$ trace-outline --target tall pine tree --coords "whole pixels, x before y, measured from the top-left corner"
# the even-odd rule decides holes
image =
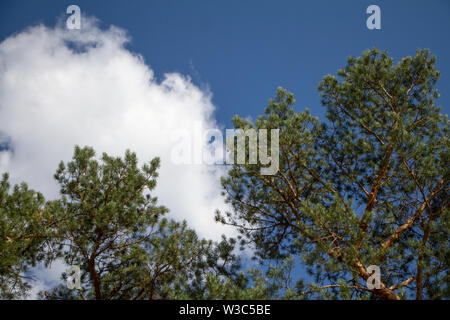
[[[45,210],[45,200],[42,194],[28,188],[27,184],[15,185],[11,191],[11,186],[9,182],[8,175],[4,174],[0,183],[0,299],[23,298],[30,287],[28,283],[32,276],[29,272],[31,267],[35,266],[39,262],[47,262],[51,261],[51,257],[47,255],[49,251],[49,233],[54,222],[51,215]]]
[[[319,86],[328,121],[322,123],[307,111],[298,113],[293,111],[294,97],[285,90],[279,89],[275,100],[271,100],[263,116],[253,123],[236,116],[233,120],[236,128],[280,129],[280,170],[273,176],[260,175],[260,165],[234,165],[222,182],[228,202],[232,205],[232,212],[218,213],[217,219],[225,223],[237,226],[242,234],[243,243],[254,243],[259,258],[280,260],[292,255],[301,256],[310,274],[315,277],[315,284],[305,289],[300,282],[296,289],[298,297],[359,298],[399,299],[403,298],[430,299],[448,298],[449,246],[449,122],[434,104],[438,95],[435,84],[440,75],[435,68],[435,58],[426,50],[418,50],[416,56],[403,58],[397,65],[385,52],[371,49],[358,58],[350,57],[346,68],[338,71],[338,76],[327,75]],[[379,288],[368,288],[366,281],[372,276],[368,269],[371,264],[381,268],[381,283]]]
[[[80,267],[80,288],[69,288],[65,282],[40,296],[52,299],[189,299],[204,297],[206,278],[222,281],[226,278],[232,278],[239,266],[237,259],[233,254],[234,243],[224,238],[220,243],[199,239],[196,233],[187,227],[186,222],[177,222],[164,218],[167,208],[157,205],[157,198],[151,195],[158,176],[159,159],[155,158],[140,168],[135,154],[127,151],[124,158],[110,156],[103,154],[100,161],[96,159],[94,150],[88,147],[82,148],[76,146],[72,162],[65,164],[61,162],[55,176],[61,187],[61,199],[47,203],[47,210],[53,214],[57,220],[54,236],[54,240],[59,246],[58,250],[67,265]],[[63,274],[63,279],[67,279],[67,274]]]

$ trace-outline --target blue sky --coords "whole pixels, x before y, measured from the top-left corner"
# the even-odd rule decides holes
[[[416,48],[428,48],[438,57],[437,66],[442,75],[438,84],[441,94],[439,102],[448,115],[450,95],[445,92],[450,83],[450,42],[447,35],[450,30],[450,2],[445,0],[415,1],[348,1],[271,1],[265,0],[249,1],[175,1],[171,0],[133,1],[24,1],[1,1],[0,40],[29,26],[40,23],[53,26],[58,17],[66,18],[65,10],[69,4],[79,4],[82,14],[92,15],[100,19],[103,27],[113,24],[127,30],[132,38],[129,49],[142,55],[158,76],[168,72],[177,72],[190,75],[198,86],[208,86],[213,94],[213,102],[217,109],[215,115],[218,121],[227,126],[231,125],[230,119],[235,114],[255,117],[263,112],[269,98],[273,97],[278,86],[284,87],[296,95],[296,109],[301,110],[308,106],[315,115],[323,116],[324,109],[320,105],[317,86],[323,76],[345,66],[347,55],[359,56],[365,49],[376,46],[397,59],[407,55],[414,55]],[[371,3],[381,7],[381,30],[368,30],[365,25],[368,15],[364,12]]]

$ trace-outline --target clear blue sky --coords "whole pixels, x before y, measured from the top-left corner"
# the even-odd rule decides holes
[[[414,55],[416,48],[428,48],[438,57],[437,66],[442,75],[438,85],[441,95],[439,103],[448,115],[450,108],[450,40],[450,0],[413,1],[409,0],[384,1],[348,0],[339,1],[323,0],[308,1],[226,0],[219,1],[205,0],[170,0],[126,1],[122,0],[72,1],[8,1],[2,0],[0,4],[0,40],[31,25],[42,23],[53,27],[58,18],[65,18],[67,5],[78,4],[82,13],[97,17],[105,28],[112,24],[127,30],[132,39],[128,47],[133,51],[142,54],[157,75],[175,71],[191,75],[195,83],[201,86],[208,85],[214,96],[213,101],[217,108],[215,116],[220,123],[229,126],[231,117],[235,114],[255,117],[263,112],[269,98],[273,97],[278,86],[284,87],[295,94],[297,102],[296,109],[301,110],[308,106],[315,115],[323,116],[324,110],[320,105],[317,86],[323,76],[345,66],[347,55],[359,56],[365,49],[375,46],[386,51],[396,59],[409,55]],[[381,7],[381,30],[368,30],[365,25],[368,15],[364,12],[371,3]]]

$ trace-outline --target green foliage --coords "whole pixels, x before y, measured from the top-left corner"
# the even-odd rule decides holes
[[[271,176],[260,174],[261,164],[234,165],[221,182],[232,211],[215,214],[218,221],[235,226],[241,234],[237,240],[224,238],[219,242],[200,239],[185,221],[177,222],[165,217],[166,210],[153,195],[160,163],[158,157],[140,167],[135,154],[127,150],[123,158],[103,154],[98,160],[93,149],[76,147],[72,161],[59,164],[55,177],[60,186],[60,198],[46,202],[43,196],[23,185],[11,187],[5,174],[0,183],[0,299],[20,298],[27,294],[29,270],[38,263],[48,264],[60,258],[69,266],[78,265],[81,271],[81,289],[68,289],[64,273],[61,284],[39,296],[48,299],[394,299],[441,299],[450,297],[448,285],[449,259],[449,121],[434,104],[438,94],[435,88],[439,75],[435,68],[435,58],[425,50],[418,50],[416,56],[404,58],[397,64],[383,52],[371,49],[358,58],[350,57],[346,68],[325,77],[319,86],[323,105],[327,108],[326,121],[322,123],[308,111],[295,113],[293,95],[280,87],[263,114],[254,123],[235,116],[232,121],[237,129],[279,129],[280,154],[279,171]],[[235,252],[235,245],[253,247],[256,258],[263,267],[242,272],[239,259]],[[381,267],[381,288],[369,289],[366,284],[369,264]],[[301,260],[314,281],[310,283],[293,277],[297,262]]]
[[[55,176],[61,187],[61,199],[47,203],[48,211],[52,212],[59,221],[55,233],[61,256],[67,265],[79,265],[81,270],[81,289],[69,290],[64,283],[49,292],[40,295],[55,299],[79,298],[88,299],[158,299],[195,298],[203,296],[205,278],[218,277],[231,277],[238,267],[236,258],[232,253],[235,243],[224,238],[220,243],[199,239],[194,231],[188,228],[186,222],[179,223],[162,217],[168,211],[165,207],[157,205],[157,199],[151,196],[151,191],[155,189],[159,159],[155,158],[139,170],[135,153],[127,151],[123,159],[103,155],[100,162],[96,160],[93,149],[76,147],[73,160],[66,165],[61,163]]]
[[[46,244],[46,226],[51,223],[52,218],[44,209],[45,200],[41,194],[29,189],[25,183],[14,186],[12,191],[8,179],[8,175],[4,174],[0,183],[0,299],[7,299],[23,297],[29,287],[26,281],[28,271],[30,266],[34,266],[39,261],[44,261],[47,259],[44,248]]]
[[[327,122],[321,123],[307,111],[296,113],[292,108],[294,96],[280,87],[275,99],[270,101],[264,116],[260,116],[254,124],[236,116],[233,120],[236,128],[280,129],[280,171],[272,176],[259,175],[259,165],[235,165],[221,182],[233,211],[217,214],[217,220],[238,227],[241,233],[241,245],[253,243],[261,260],[268,259],[281,260],[290,255],[300,255],[316,282],[308,292],[316,297],[335,298],[375,298],[388,299],[411,298],[448,298],[448,276],[449,254],[448,248],[449,194],[449,122],[434,104],[438,94],[434,86],[439,76],[434,66],[435,58],[427,51],[418,50],[416,57],[407,57],[395,65],[385,52],[372,49],[358,58],[349,57],[347,68],[337,71],[340,78],[327,75],[319,85],[323,103],[327,110]],[[366,268],[370,265],[380,265],[382,272],[382,285],[380,289],[369,290],[365,282],[370,275]]]

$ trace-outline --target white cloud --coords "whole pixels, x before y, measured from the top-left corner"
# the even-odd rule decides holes
[[[128,40],[126,33],[119,28],[111,27],[107,30],[101,30],[90,20],[84,19],[82,30],[68,30],[59,26],[51,28],[42,25],[31,27],[4,40],[0,45],[0,144],[9,140],[9,149],[0,151],[0,172],[9,171],[14,182],[24,181],[50,198],[57,196],[58,186],[52,178],[59,162],[71,160],[74,144],[92,146],[100,155],[103,151],[113,155],[122,155],[127,148],[136,152],[140,161],[147,161],[156,156],[160,156],[162,161],[156,194],[159,198],[159,203],[169,207],[171,216],[180,219],[185,219],[204,237],[218,239],[220,234],[233,232],[227,228],[214,222],[214,209],[224,209],[225,205],[220,193],[220,176],[224,174],[224,168],[201,165],[179,166],[172,163],[170,157],[173,142],[170,133],[177,129],[190,130],[195,123],[200,123],[204,129],[217,127],[212,114],[214,107],[211,101],[211,93],[200,89],[191,82],[190,78],[177,73],[165,74],[161,81],[155,78],[153,70],[145,63],[142,57],[127,50],[124,46]],[[204,145],[207,141],[196,141]]]
[[[67,271],[67,266],[62,259],[57,259],[47,268],[41,264],[36,267],[32,269],[33,279],[29,282],[31,285],[31,290],[27,294],[27,299],[36,299],[40,291],[46,291],[62,283],[61,278],[62,273]]]
[[[170,133],[176,130],[189,130],[198,123],[204,129],[217,127],[212,114],[214,110],[209,91],[202,90],[193,84],[190,78],[177,73],[165,74],[161,81],[155,78],[153,70],[145,63],[142,57],[127,50],[124,46],[129,39],[124,31],[115,27],[104,30],[99,29],[92,20],[84,19],[82,30],[68,30],[61,26],[50,28],[42,25],[31,27],[0,42],[0,173],[9,172],[13,183],[25,181],[33,188],[43,192],[49,199],[57,197],[58,186],[52,177],[59,162],[71,160],[74,144],[93,146],[98,154],[106,152],[112,155],[123,155],[126,148],[136,152],[141,162],[148,161],[156,156],[161,157],[162,163],[156,191],[160,203],[170,208],[170,217],[186,220],[203,237],[218,239],[222,233],[229,235],[233,233],[231,229],[214,222],[214,209],[225,209],[226,205],[220,194],[220,176],[225,173],[224,168],[204,165],[174,165],[171,160],[171,151],[174,144]],[[32,295],[59,279],[62,268],[59,264],[52,270],[35,269],[34,273],[40,276],[33,288]],[[206,141],[193,141],[201,144],[206,147]],[[6,143],[9,148],[1,150]]]

